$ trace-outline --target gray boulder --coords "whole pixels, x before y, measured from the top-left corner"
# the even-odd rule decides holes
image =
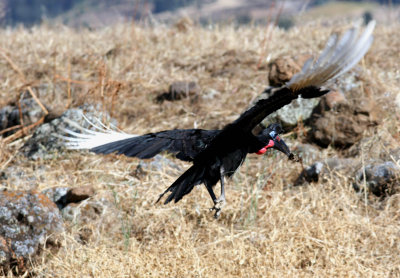
[[[290,130],[297,125],[297,123],[301,121],[306,122],[311,116],[315,107],[318,105],[319,101],[317,98],[313,99],[307,99],[299,98],[292,101],[290,104],[283,107],[277,111],[271,114],[265,119],[264,118],[263,124],[267,125],[278,122],[284,127],[286,131]]]
[[[84,119],[83,114],[93,123],[97,123],[97,119],[111,121],[110,116],[101,112],[100,108],[90,105],[83,105],[82,107],[67,110],[59,117],[48,123],[46,123],[37,128],[30,139],[25,143],[22,149],[23,154],[30,159],[34,160],[43,159],[48,159],[53,158],[56,151],[60,151],[64,149],[64,141],[60,138],[53,135],[59,135],[64,133],[63,129],[67,128],[78,132],[76,128],[70,125],[65,119],[70,119],[85,128],[91,128],[90,124]]]
[[[44,195],[35,191],[5,191],[0,191],[0,275],[6,275],[10,270],[15,274],[20,275],[29,271],[31,262],[40,254],[44,245],[51,247],[56,250],[61,246],[58,243],[59,237],[63,230],[63,222],[59,211],[55,204]]]
[[[355,175],[355,182],[353,185],[354,189],[359,192],[365,190],[365,185],[368,192],[370,192],[379,197],[383,197],[389,195],[399,192],[400,172],[400,168],[398,165],[391,161],[382,162],[378,161],[372,161],[364,168],[360,168]]]
[[[22,115],[23,122],[25,126],[37,122],[45,114],[39,105],[35,100],[31,98],[23,99],[17,104],[15,105],[8,105],[0,109],[0,131],[15,126],[22,124],[21,123],[20,119]],[[4,133],[5,137],[6,136],[13,133],[19,129],[14,129]],[[21,110],[21,115],[20,110],[18,106],[20,106]]]

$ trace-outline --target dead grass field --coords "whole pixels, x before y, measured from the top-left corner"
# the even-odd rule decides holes
[[[5,182],[8,189],[43,189],[60,186],[77,187],[91,185],[96,189],[96,197],[79,205],[85,208],[87,202],[95,203],[102,208],[100,215],[79,217],[67,222],[63,246],[57,254],[46,254],[34,272],[40,277],[350,277],[400,277],[400,195],[394,195],[383,201],[355,194],[350,176],[333,177],[325,182],[295,188],[291,187],[294,177],[300,173],[301,165],[289,162],[281,155],[250,156],[227,186],[227,205],[217,221],[208,210],[212,205],[207,192],[201,185],[177,204],[153,205],[159,194],[177,178],[189,165],[171,158],[183,171],[168,167],[162,172],[150,172],[139,179],[132,174],[140,160],[114,156],[98,156],[82,152],[55,153],[54,159],[42,161],[28,161],[17,152],[26,137],[2,146],[0,168],[15,167],[16,171],[23,171],[26,180]],[[129,23],[97,31],[74,30],[61,26],[43,26],[30,29],[0,30],[0,96],[0,107],[17,100],[21,93],[29,84],[50,110],[62,110],[85,103],[99,103],[117,119],[125,131],[138,134],[173,128],[214,128],[221,127],[238,116],[267,85],[267,62],[283,54],[318,53],[333,30],[343,29],[349,25],[294,28],[286,32],[275,28],[268,32],[263,27],[217,27],[210,29],[189,26],[187,31],[164,27],[142,28]],[[399,24],[376,27],[374,45],[358,68],[362,72],[365,88],[384,105],[383,123],[376,132],[384,131],[398,142],[400,137],[399,116],[386,99],[395,99],[400,87]],[[175,80],[196,80],[205,92],[212,87],[220,92],[212,99],[185,100],[158,104],[153,101],[157,91],[165,90]],[[334,149],[321,150],[321,158],[332,156]],[[291,146],[295,141],[292,135],[285,137]],[[306,166],[314,161],[305,161]]]

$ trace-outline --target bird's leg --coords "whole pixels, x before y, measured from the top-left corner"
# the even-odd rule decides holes
[[[214,192],[213,191],[212,187],[208,185],[206,185],[206,187],[213,201],[214,205],[211,209],[210,207],[210,211],[215,210],[214,218],[218,218],[220,214],[221,208],[216,205],[218,205],[218,201],[216,197]]]
[[[213,191],[212,187],[208,185],[206,185],[206,187],[213,201],[214,205],[216,204],[217,200],[215,193]]]
[[[220,168],[220,177],[221,189],[221,193],[220,197],[215,201],[220,204],[221,209],[224,204],[225,206],[226,201],[225,196],[224,179],[224,169],[222,165]]]
[[[221,212],[222,207],[225,205],[226,201],[225,197],[224,178],[224,169],[222,165],[220,168],[220,176],[221,190],[221,194],[219,198],[217,199],[213,199],[214,201],[214,207],[210,209],[213,210],[215,210],[214,218],[218,218]],[[213,192],[214,196],[216,195]],[[212,189],[211,190],[212,192]]]

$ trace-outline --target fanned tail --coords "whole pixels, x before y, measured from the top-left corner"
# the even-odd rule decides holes
[[[204,177],[205,168],[197,165],[193,165],[184,173],[169,187],[160,195],[156,203],[160,201],[163,196],[169,192],[171,192],[163,204],[166,204],[174,200],[175,203],[179,201],[186,195],[190,193],[195,186],[203,182],[203,175]]]
[[[367,26],[362,34],[359,36],[359,26],[355,26],[349,30],[339,39],[336,33],[329,38],[327,43],[319,58],[314,63],[312,58],[307,61],[300,72],[294,75],[290,81],[285,85],[293,91],[297,91],[310,86],[316,87],[320,87],[325,84],[328,80],[332,80],[349,70],[361,60],[371,46],[373,39],[372,33],[376,23],[375,21],[371,21]]]
[[[133,138],[139,135],[129,134],[105,126],[100,120],[96,118],[97,124],[92,122],[82,113],[82,116],[92,129],[85,128],[73,121],[67,118],[64,120],[72,127],[80,132],[76,132],[71,129],[65,128],[61,130],[67,135],[54,134],[65,141],[65,146],[69,149],[88,149],[88,150],[107,144],[115,142],[121,140]]]

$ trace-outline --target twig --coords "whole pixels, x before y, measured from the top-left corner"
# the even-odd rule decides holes
[[[13,134],[9,136],[4,139],[4,142],[7,143],[11,142],[23,136],[23,135],[28,133],[28,131],[41,124],[44,122],[45,117],[44,115],[41,119],[34,123],[25,127],[22,127],[20,130]]]

